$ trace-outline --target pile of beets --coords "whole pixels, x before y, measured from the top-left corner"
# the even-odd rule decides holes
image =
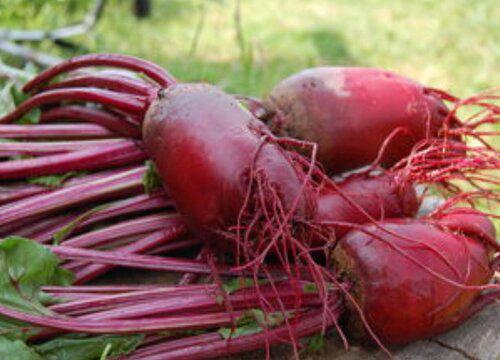
[[[498,198],[500,155],[491,138],[498,135],[499,95],[492,90],[463,100],[388,71],[373,68],[325,67],[305,70],[280,82],[264,100],[226,93],[210,84],[181,83],[159,66],[137,58],[115,54],[90,54],[69,59],[43,72],[24,85],[23,91],[30,96],[13,111],[0,119],[0,238],[23,237],[44,244],[63,261],[62,266],[75,274],[73,286],[47,286],[42,290],[60,300],[48,306],[50,313],[38,316],[0,305],[0,315],[35,325],[43,330],[29,340],[37,344],[65,333],[94,334],[146,334],[136,350],[120,359],[206,359],[264,348],[269,358],[271,345],[288,343],[297,358],[309,338],[333,329],[346,344],[362,337],[384,349],[440,334],[457,326],[490,303],[500,300],[500,286],[494,277],[500,263],[493,219]],[[125,267],[178,274],[177,284],[117,284],[88,283],[116,267]],[[42,111],[37,124],[21,124],[17,121],[34,109]],[[426,206],[429,198],[440,200],[431,209]],[[58,179],[57,185],[42,182]]]

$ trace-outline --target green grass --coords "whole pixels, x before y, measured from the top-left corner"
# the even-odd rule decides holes
[[[235,1],[154,0],[154,11],[151,18],[137,21],[130,11],[131,1],[109,1],[102,20],[90,34],[73,39],[86,51],[127,53],[154,61],[168,69],[177,77],[186,81],[207,81],[215,83],[229,91],[258,95],[265,94],[279,79],[306,67],[329,64],[339,65],[375,66],[393,70],[435,87],[439,87],[464,96],[498,85],[500,81],[500,28],[498,24],[500,9],[496,0],[422,0],[418,1],[396,0],[317,0],[313,1],[291,0],[241,0],[243,41],[238,41],[234,18]],[[51,28],[78,19],[92,3],[91,1],[62,0],[0,0],[0,27],[21,28]],[[204,24],[196,50],[192,51],[192,42],[200,16],[203,3],[205,8]],[[74,55],[46,43],[41,46],[45,51],[65,56]]]

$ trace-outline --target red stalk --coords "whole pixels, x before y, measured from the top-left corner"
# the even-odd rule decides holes
[[[28,218],[32,218],[42,214],[47,214],[53,211],[60,210],[82,204],[105,199],[110,199],[127,194],[136,194],[143,191],[142,177],[146,168],[141,166],[130,170],[121,171],[104,177],[97,176],[94,180],[77,184],[30,197],[0,206],[0,226],[2,226]]]
[[[150,301],[142,301],[137,303],[127,304],[111,309],[81,316],[78,318],[99,320],[110,319],[130,319],[155,316],[162,316],[173,314],[217,312],[226,309],[226,305],[218,301],[216,293],[208,293],[199,292],[193,294],[188,297],[182,294],[177,296],[170,295],[167,297]],[[301,306],[321,306],[317,293],[298,294],[294,288],[282,286],[279,289],[279,295],[269,286],[262,286],[259,293],[254,288],[243,289],[233,294],[228,295],[228,299],[231,303],[232,309],[237,310],[245,310],[257,308],[261,305],[262,297],[268,302],[273,303],[281,302],[285,309],[294,309],[297,305],[297,298],[301,296]]]
[[[42,72],[23,87],[23,92],[30,92],[37,89],[41,85],[49,81],[58,75],[84,67],[97,66],[107,66],[127,69],[143,73],[159,84],[160,86],[165,87],[175,83],[175,79],[166,71],[157,65],[153,63],[140,59],[131,56],[115,54],[90,54],[80,56],[64,61],[57,65]]]
[[[64,226],[68,225],[76,220],[80,217],[81,221],[73,227],[73,232],[81,230],[88,226],[104,220],[109,220],[119,216],[129,215],[135,213],[146,211],[162,209],[172,206],[172,203],[163,192],[151,195],[143,194],[110,203],[99,205],[99,209],[91,213],[85,218],[81,217],[81,214],[75,214],[68,218],[66,222],[56,224],[52,227],[46,228],[44,231],[36,233],[32,238],[40,242],[46,242],[50,240],[56,232]]]
[[[153,256],[149,255],[123,254],[111,251],[104,251],[84,249],[65,246],[51,246],[50,249],[57,255],[64,259],[71,259],[76,260],[91,261],[95,263],[108,264],[117,266],[164,271],[180,272],[182,273],[189,272],[201,274],[212,274],[212,269],[207,264],[194,260],[181,259],[177,258]],[[232,270],[225,266],[220,266],[219,270],[221,275],[236,276],[242,276],[244,273]]]
[[[147,233],[161,229],[176,228],[185,230],[184,222],[179,215],[163,213],[161,214],[148,215],[115,224],[68,239],[63,242],[63,246],[80,247],[89,247],[100,246],[117,239],[129,236]]]
[[[34,235],[38,232],[42,232],[55,227],[60,226],[73,217],[71,215],[63,214],[58,214],[53,216],[47,217],[42,217],[39,221],[31,220],[28,221],[28,224],[24,223],[24,221],[20,224],[15,223],[11,225],[3,226],[2,230],[6,229],[1,233],[3,236],[14,235],[28,238],[33,240],[37,240]]]
[[[241,316],[241,313],[229,314],[225,312],[199,315],[193,314],[151,319],[123,320],[107,320],[103,321],[89,320],[78,318],[65,317],[57,315],[39,315],[27,313],[13,309],[4,306],[0,306],[0,314],[10,318],[47,328],[59,329],[71,332],[80,332],[92,334],[105,334],[109,333],[122,334],[153,332],[173,330],[191,330],[213,328],[220,326],[226,326],[232,323],[233,316]]]
[[[80,150],[68,153],[52,155],[42,157],[7,161],[2,163],[0,170],[0,179],[11,179],[54,174],[61,174],[71,171],[96,170],[116,166],[129,165],[144,160],[146,155],[132,140],[115,144],[103,146],[98,148]]]
[[[283,326],[254,334],[237,337],[226,340],[219,336],[219,340],[214,340],[215,336],[209,336],[205,334],[177,340],[168,341],[150,346],[148,351],[141,350],[137,351],[138,356],[132,355],[126,359],[131,360],[197,360],[229,356],[243,352],[262,349],[270,346],[287,342],[297,346],[296,341],[300,338],[322,332],[326,328],[333,326],[341,315],[341,305],[338,303],[332,307],[332,311],[335,318],[326,318],[323,310],[308,311],[300,315],[300,319],[294,320],[293,327]],[[289,335],[292,331],[293,338]]]
[[[23,115],[33,109],[45,105],[55,104],[67,101],[85,102],[86,101],[99,103],[109,107],[118,109],[130,113],[141,113],[145,111],[146,105],[145,100],[135,96],[122,94],[111,91],[94,88],[70,88],[68,89],[60,89],[52,90],[35,95],[16,107],[13,111],[0,119],[0,123],[7,124],[19,119]]]
[[[0,205],[5,203],[9,203],[26,197],[39,194],[50,190],[48,188],[38,185],[21,183],[9,186],[0,186]]]
[[[116,134],[99,125],[93,124],[48,124],[26,125],[4,124],[0,124],[0,138],[15,139],[81,139],[104,138],[109,138],[116,137]]]
[[[143,253],[153,249],[158,246],[172,241],[186,232],[186,227],[183,225],[173,225],[164,230],[158,231],[144,238],[115,250],[118,252],[125,254],[134,254]],[[82,284],[91,280],[99,276],[113,268],[113,266],[105,264],[93,264],[91,263],[75,274],[75,284]]]
[[[5,157],[24,155],[32,155],[36,156],[45,155],[50,155],[71,152],[75,151],[92,149],[98,147],[102,148],[107,146],[121,144],[129,144],[130,140],[120,139],[107,139],[105,140],[94,140],[72,141],[33,142],[0,142],[0,156],[7,156]]]
[[[189,238],[191,239],[177,241],[157,247],[146,253],[152,255],[161,254],[167,254],[171,252],[189,249],[202,244],[203,242],[202,240],[195,238]]]
[[[160,299],[172,296],[188,296],[198,293],[202,291],[207,294],[213,294],[216,290],[216,285],[212,284],[204,284],[200,285],[180,286],[157,286],[153,285],[125,286],[121,285],[117,286],[72,286],[68,288],[50,287],[44,287],[43,290],[57,296],[71,292],[78,295],[87,294],[93,297],[92,298],[81,300],[77,300],[51,306],[51,310],[65,314],[80,314],[92,312],[95,308],[99,309],[109,306],[119,306],[122,304],[130,303],[139,301]]]
[[[113,132],[124,136],[138,138],[141,132],[137,125],[130,122],[122,116],[118,116],[110,112],[90,107],[78,105],[66,105],[52,108],[43,112],[40,118],[40,123],[44,123],[65,120],[89,122],[97,124],[106,128]]]
[[[72,87],[91,87],[102,88],[114,91],[119,92],[137,95],[146,96],[150,94],[153,88],[152,86],[147,84],[142,81],[123,76],[106,74],[107,75],[94,74],[90,74],[69,78],[53,84],[48,85],[42,88],[41,91],[46,91],[56,89]]]

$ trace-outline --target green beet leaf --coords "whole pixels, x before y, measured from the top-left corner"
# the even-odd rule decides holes
[[[65,181],[71,178],[81,175],[81,173],[76,171],[71,171],[64,174],[58,174],[35,177],[27,179],[28,183],[39,185],[50,188],[54,188],[61,187]]]
[[[72,280],[72,273],[65,269],[59,267],[59,259],[46,247],[31,240],[15,236],[4,238],[0,243],[0,304],[19,310],[39,314],[49,313],[40,300],[42,298],[40,288],[45,285],[69,285]]]
[[[0,359],[30,360],[44,360],[44,358],[37,354],[33,349],[26,345],[23,341],[19,340],[10,340],[4,337],[0,337]]]
[[[152,161],[148,160],[145,164],[147,168],[145,174],[143,175],[142,182],[146,193],[149,194],[161,188],[162,186],[162,182],[155,165]]]

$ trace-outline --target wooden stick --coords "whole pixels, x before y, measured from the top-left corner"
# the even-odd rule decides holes
[[[101,16],[103,12],[106,0],[97,0],[93,8],[85,17],[82,22],[74,25],[70,25],[56,29],[50,30],[18,30],[4,29],[0,30],[0,40],[9,41],[36,41],[51,40],[53,41],[86,33],[94,27]]]

